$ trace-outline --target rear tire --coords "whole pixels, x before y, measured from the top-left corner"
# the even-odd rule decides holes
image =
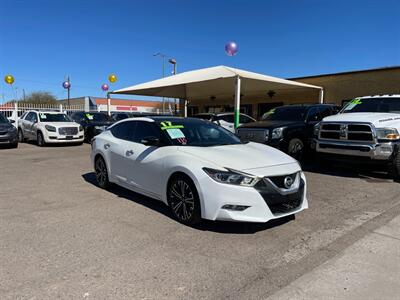
[[[37,134],[37,145],[40,147],[44,147],[46,144],[44,140],[44,138],[42,132],[39,131]]]
[[[201,208],[198,193],[196,188],[194,184],[191,179],[187,176],[183,175],[177,175],[171,179],[168,186],[167,195],[168,204],[171,210],[173,217],[180,222],[186,225],[192,226],[201,222]]]
[[[95,161],[95,169],[96,179],[99,186],[100,187],[104,189],[105,189],[109,188],[110,184],[108,174],[107,168],[106,164],[104,160],[100,155]]]
[[[304,144],[301,140],[297,138],[294,138],[290,140],[288,147],[288,151],[287,153],[292,157],[298,160],[299,162],[302,158],[304,153]]]
[[[19,128],[18,131],[18,139],[20,143],[23,143],[25,140],[24,135],[22,129]]]

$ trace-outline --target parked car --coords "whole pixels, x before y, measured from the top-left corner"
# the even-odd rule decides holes
[[[277,148],[299,160],[301,159],[305,150],[310,149],[313,136],[314,125],[321,121],[325,117],[337,113],[338,109],[336,105],[322,104],[308,105],[290,105],[277,107],[264,114],[259,122],[248,123],[241,126],[237,129],[237,134],[243,142],[250,141],[261,143]]]
[[[18,146],[18,132],[14,125],[12,123],[16,122],[14,121],[9,121],[4,115],[0,113],[0,145],[4,144],[8,145],[12,148],[17,148]]]
[[[306,179],[297,161],[278,150],[258,143],[243,143],[235,135],[215,124],[194,118],[162,117],[147,117],[119,121],[93,139],[91,157],[98,185],[103,188],[107,188],[111,182],[126,188],[160,200],[169,206],[174,217],[181,222],[187,224],[195,224],[202,219],[243,221],[250,222],[262,222],[297,213],[308,207],[306,196]]]
[[[217,124],[222,127],[234,133],[235,132],[234,123],[234,113],[230,112],[226,113],[221,113],[217,114],[209,113],[203,113],[197,114],[192,117],[197,118],[198,118],[210,121]],[[257,121],[255,119],[245,114],[241,113],[239,117],[239,125]]]
[[[105,113],[101,112],[74,112],[71,116],[72,119],[83,127],[85,134],[85,141],[90,143],[91,139],[98,134],[102,132],[109,126],[115,122],[110,116]]]
[[[35,141],[40,146],[45,146],[46,144],[65,143],[75,143],[79,144],[83,143],[84,137],[83,127],[72,121],[65,113],[53,111],[28,111],[22,115],[18,121],[18,130],[19,142],[23,142],[28,140]]]
[[[377,163],[387,167],[391,174],[400,179],[400,95],[381,95],[379,96],[369,96],[356,98],[347,104],[338,115],[327,117],[315,126],[315,132],[318,137],[316,151],[322,155],[322,158],[337,159],[344,159],[350,162],[357,161]]]

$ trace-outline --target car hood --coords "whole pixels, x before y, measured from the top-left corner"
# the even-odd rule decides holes
[[[372,123],[376,127],[387,127],[395,124],[397,128],[400,121],[400,114],[388,113],[381,113],[367,112],[365,113],[345,113],[329,116],[323,119],[323,122],[363,122]]]
[[[269,120],[265,120],[267,121],[263,121],[253,122],[241,125],[239,128],[275,128],[282,127],[291,126],[299,124],[304,124],[303,122],[299,121],[278,120],[273,120],[275,121]]]
[[[80,125],[74,122],[41,122],[45,125],[49,125],[57,127],[76,127]]]
[[[4,131],[9,129],[10,128],[14,126],[10,123],[0,123],[0,131]]]
[[[210,147],[202,147],[182,146],[178,148],[181,151],[205,161],[206,161],[220,168],[228,168],[240,171],[248,172],[254,175],[265,176],[265,169],[272,168],[276,170],[287,170],[289,165],[290,172],[295,172],[300,170],[300,166],[296,160],[282,152],[274,148],[262,144],[250,142],[246,144],[227,145]],[[281,173],[285,173],[289,171],[284,171]]]

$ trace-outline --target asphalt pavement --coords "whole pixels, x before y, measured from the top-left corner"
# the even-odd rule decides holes
[[[399,265],[398,240],[400,205],[400,183],[394,182],[383,173],[376,173],[347,166],[338,167],[333,165],[321,169],[310,162],[305,166],[308,183],[309,208],[294,217],[263,224],[252,224],[221,222],[206,222],[195,229],[179,224],[171,218],[168,209],[160,202],[117,187],[107,192],[97,187],[89,158],[90,145],[42,148],[29,144],[23,144],[17,149],[0,149],[0,299],[261,299],[290,299],[294,298],[303,299],[362,296],[372,299],[380,293],[385,300],[398,295],[398,289],[390,289],[373,276],[367,277],[369,284],[360,283],[365,276],[356,277],[358,271],[395,277]],[[364,294],[358,294],[355,289],[362,288],[367,289]],[[362,254],[372,264],[365,266]],[[388,262],[392,261],[392,268],[383,268]]]

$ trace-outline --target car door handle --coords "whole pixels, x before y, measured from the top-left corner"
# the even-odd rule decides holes
[[[134,151],[132,150],[127,150],[126,152],[126,156],[130,156],[134,154]]]
[[[108,144],[104,144],[104,149],[109,149],[110,148],[110,144],[106,143]]]

